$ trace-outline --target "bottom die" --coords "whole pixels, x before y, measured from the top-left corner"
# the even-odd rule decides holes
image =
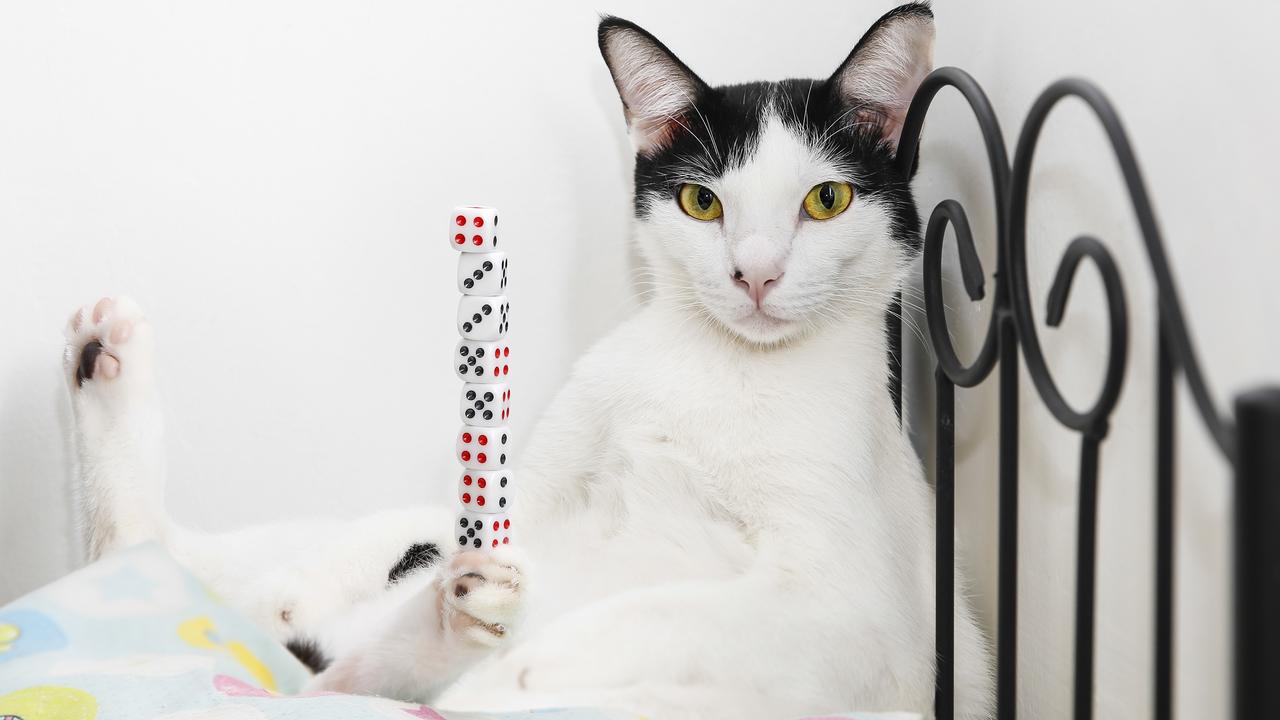
[[[459,482],[458,495],[465,511],[483,513],[498,513],[509,509],[511,472],[505,468],[494,470],[481,470],[468,468],[463,470]]]
[[[510,520],[506,513],[488,514],[464,512],[459,517],[458,526],[458,543],[460,547],[472,549],[493,549],[510,543]]]

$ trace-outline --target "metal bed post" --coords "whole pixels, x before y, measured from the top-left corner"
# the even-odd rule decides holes
[[[1234,563],[1235,585],[1235,649],[1233,670],[1235,679],[1235,716],[1237,720],[1255,720],[1280,718],[1280,387],[1273,387],[1242,394],[1235,402],[1238,457],[1236,465]]]

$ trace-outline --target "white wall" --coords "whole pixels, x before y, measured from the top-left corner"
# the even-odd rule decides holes
[[[130,293],[146,306],[159,329],[161,379],[169,409],[170,504],[180,520],[212,530],[298,514],[347,515],[446,496],[457,387],[444,360],[453,342],[453,255],[443,247],[442,217],[455,202],[485,202],[502,208],[512,254],[517,444],[581,350],[629,310],[626,239],[629,161],[617,99],[594,46],[595,13],[602,8],[641,21],[712,82],[827,74],[888,2],[829,4],[802,10],[788,3],[488,3],[464,10],[449,4],[234,3],[223,7],[135,3],[7,3],[0,11],[0,516],[0,603],[59,575],[79,563],[66,496],[65,403],[58,370],[61,325],[73,307],[105,293]],[[1267,67],[1280,59],[1269,38],[1278,10],[1262,2],[1238,3],[1224,16],[1205,3],[969,2],[939,2],[938,62],[970,69],[992,96],[1011,142],[1034,95],[1053,78],[1077,73],[1099,79],[1122,110],[1143,162],[1208,375],[1224,405],[1231,393],[1277,372],[1279,302],[1269,293],[1280,252],[1264,217],[1277,187],[1277,96]],[[1100,525],[1099,701],[1105,718],[1149,711],[1152,291],[1126,202],[1100,134],[1075,106],[1054,117],[1038,155],[1030,234],[1037,309],[1065,242],[1085,230],[1107,239],[1125,270],[1134,333],[1128,382],[1104,454]],[[1069,682],[1076,439],[1053,425],[1028,384],[1023,390],[1022,701],[1028,717],[1065,717]],[[1179,715],[1217,717],[1226,711],[1228,473],[1186,412],[1180,420]],[[977,599],[988,619],[994,615],[994,386],[960,394],[961,534],[970,551]],[[941,98],[928,126],[918,192],[925,211],[944,196],[963,200],[981,237],[990,238],[990,202],[976,128],[955,96]],[[1079,403],[1094,392],[1105,335],[1098,282],[1089,270],[1078,285],[1065,328],[1042,332],[1062,383]],[[986,316],[955,294],[957,335],[976,337]]]

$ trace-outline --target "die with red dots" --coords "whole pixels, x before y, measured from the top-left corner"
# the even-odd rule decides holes
[[[510,413],[510,398],[511,392],[507,383],[478,384],[465,383],[462,391],[460,412],[463,422],[470,425],[492,427],[506,424]]]
[[[464,509],[480,513],[494,513],[503,512],[509,509],[511,494],[511,470],[504,468],[485,470],[467,468],[462,471],[459,482],[458,495]]]
[[[494,252],[492,253],[464,253],[459,255],[457,278],[459,291],[466,295],[490,296],[503,293],[507,283],[507,261],[505,253]]]
[[[498,249],[498,216],[495,208],[480,206],[462,206],[455,209],[449,224],[449,238],[450,246],[459,251],[471,253],[489,253]]]
[[[509,438],[509,430],[507,426],[485,427],[464,425],[458,433],[455,449],[456,456],[465,468],[486,470],[500,468],[506,466],[510,447]]]
[[[509,345],[503,341],[479,341],[464,339],[458,343],[455,354],[455,372],[458,378],[471,383],[497,383],[505,381],[510,372],[510,359],[511,351]]]
[[[458,544],[460,548],[491,550],[510,543],[511,529],[511,522],[506,513],[486,514],[464,511],[459,516],[458,524],[454,527],[458,532]]]
[[[505,295],[487,296],[477,296],[463,295],[460,299],[457,316],[458,331],[466,339],[487,341],[498,340],[504,337],[508,329],[509,303]]]

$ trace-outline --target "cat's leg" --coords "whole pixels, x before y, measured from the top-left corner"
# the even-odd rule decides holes
[[[342,653],[331,666],[314,679],[309,690],[370,694],[422,702],[432,701],[439,692],[516,633],[524,613],[524,559],[518,550],[503,548],[492,553],[465,551],[455,554],[447,564],[436,569],[431,580],[387,612],[379,613],[362,630],[365,636]]]
[[[79,478],[76,489],[89,560],[93,560],[112,549],[154,539],[164,539],[169,529],[162,505],[164,474],[161,412],[153,374],[151,326],[136,303],[125,297],[101,299],[78,309],[68,321],[63,365],[74,417],[73,437]]]
[[[74,312],[67,325],[64,370],[73,410],[73,436],[78,478],[76,493],[90,561],[112,550],[154,540],[228,602],[251,617],[280,641],[326,635],[329,623],[360,603],[375,597],[440,559],[440,548],[452,547],[453,513],[441,508],[412,508],[389,511],[354,520],[310,520],[273,523],[217,534],[190,530],[173,521],[164,508],[163,418],[153,371],[153,328],[136,302],[122,297],[101,299]]]
[[[440,700],[440,705],[459,710],[507,710],[532,703],[562,705],[592,703],[636,712],[655,718],[768,718],[821,714],[844,710],[922,712],[931,706],[933,683],[933,650],[925,604],[908,602],[909,590],[856,584],[821,567],[791,565],[785,567],[760,567],[735,578],[685,582],[627,591],[573,611],[542,627],[497,661],[466,676]]]

